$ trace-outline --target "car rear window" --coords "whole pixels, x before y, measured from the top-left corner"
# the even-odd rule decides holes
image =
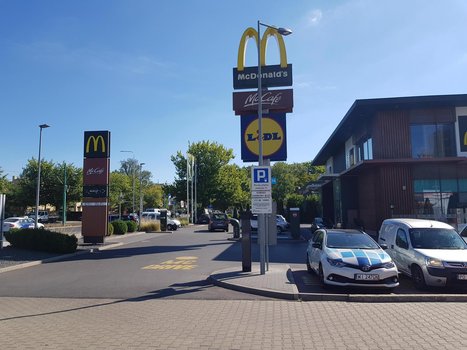
[[[213,219],[216,220],[226,220],[227,218],[225,214],[213,214]]]

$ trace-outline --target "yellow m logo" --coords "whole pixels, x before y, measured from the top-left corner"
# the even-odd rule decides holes
[[[91,144],[92,141],[93,145],[93,152],[97,152],[98,148],[99,142],[101,142],[101,152],[104,153],[105,153],[105,142],[103,136],[99,135],[96,137],[92,135],[90,136],[89,136],[87,141],[86,144],[86,153],[89,153]]]
[[[464,138],[463,143],[464,141],[464,146],[467,146],[467,132],[464,133]]]
[[[279,34],[276,30],[272,28],[268,28],[264,33],[260,44],[261,67],[266,65],[266,56],[267,44],[269,36],[275,36],[279,49],[280,57],[280,66],[283,68],[287,68],[287,57],[286,53],[285,44],[281,34]],[[254,28],[250,27],[245,30],[242,36],[238,50],[237,71],[244,71],[245,57],[248,39],[255,38],[257,46],[259,42],[258,33]]]

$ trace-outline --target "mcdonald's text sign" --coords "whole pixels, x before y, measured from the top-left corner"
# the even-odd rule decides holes
[[[110,158],[110,131],[86,131],[84,134],[84,158]]]
[[[250,38],[255,39],[257,47],[260,53],[260,62],[257,63],[261,65],[261,81],[263,87],[267,87],[292,86],[292,65],[287,63],[287,58],[284,40],[282,36],[274,28],[268,28],[260,39],[258,33],[254,28],[249,27],[244,32],[241,38],[238,51],[237,63],[237,67],[233,69],[233,83],[234,89],[245,89],[256,88],[258,85],[258,67],[244,67],[247,43]],[[269,37],[274,37],[278,45],[280,57],[280,65],[266,65],[266,54],[267,44]]]
[[[284,68],[279,65],[273,65],[263,66],[261,74],[262,84],[263,87],[269,87],[292,86],[292,66],[291,64]],[[234,89],[243,89],[258,88],[258,67],[244,67],[243,71],[240,71],[236,68],[233,69],[233,83]]]

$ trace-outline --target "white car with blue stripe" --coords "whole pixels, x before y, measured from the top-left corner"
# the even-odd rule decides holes
[[[372,287],[393,289],[399,285],[398,271],[390,256],[368,235],[362,231],[337,229],[320,229],[315,232],[313,237],[309,242],[307,250],[307,268],[309,272],[314,272],[318,275],[323,286],[331,285],[342,286]]]

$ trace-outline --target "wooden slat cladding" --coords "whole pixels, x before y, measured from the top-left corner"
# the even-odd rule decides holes
[[[409,119],[411,124],[436,123],[453,123],[456,121],[456,117],[455,108],[439,108],[435,109],[415,109],[410,111],[409,115],[410,115]]]
[[[390,204],[394,205],[394,214],[411,214],[413,211],[413,188],[412,171],[410,165],[402,165],[394,166],[386,166],[379,168],[380,188],[381,193],[379,205],[378,204],[380,220],[384,220],[385,218],[389,218],[391,214],[390,209]]]
[[[411,157],[409,118],[407,111],[387,111],[377,113],[376,117],[376,121],[374,125],[373,140],[373,151],[374,159],[384,159],[407,158]]]

